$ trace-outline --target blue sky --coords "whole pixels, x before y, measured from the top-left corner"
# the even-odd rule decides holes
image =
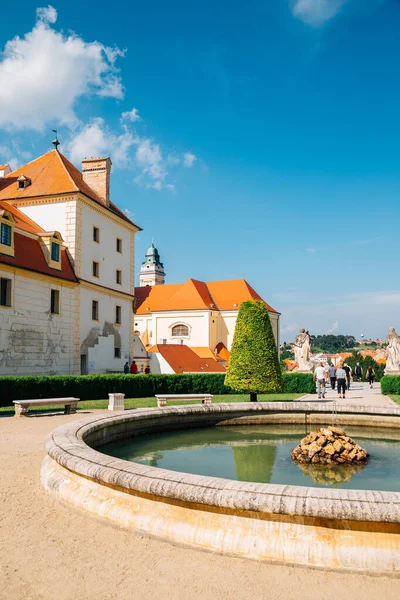
[[[112,199],[144,229],[137,237],[137,268],[153,236],[166,268],[168,283],[181,282],[190,277],[207,280],[245,277],[268,302],[282,312],[282,339],[291,340],[301,325],[316,333],[332,332],[384,337],[389,326],[400,327],[400,290],[398,270],[398,234],[400,186],[399,121],[400,92],[398,31],[400,23],[400,2],[392,0],[254,0],[247,2],[130,2],[79,1],[56,2],[46,7],[22,0],[7,6],[6,17],[0,21],[0,159],[19,165],[49,150],[53,128],[59,129],[60,149],[79,166],[82,157],[109,154],[113,161]]]

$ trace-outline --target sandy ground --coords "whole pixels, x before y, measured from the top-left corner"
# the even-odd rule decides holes
[[[110,526],[82,512],[75,511],[54,501],[39,486],[39,469],[45,453],[43,442],[48,432],[68,420],[75,420],[78,415],[47,415],[27,418],[0,417],[1,490],[0,495],[0,598],[6,600],[93,600],[181,599],[294,600],[350,598],[397,600],[400,596],[400,579],[388,577],[371,577],[364,574],[341,573],[272,564],[230,557],[179,547],[151,538]]]

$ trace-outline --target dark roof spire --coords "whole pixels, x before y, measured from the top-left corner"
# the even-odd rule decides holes
[[[56,134],[55,137],[56,138],[52,141],[52,145],[53,143],[55,149],[57,150],[60,143],[57,137],[57,130],[53,129],[52,131]]]

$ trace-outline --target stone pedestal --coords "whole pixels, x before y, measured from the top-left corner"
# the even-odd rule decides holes
[[[109,399],[108,410],[113,412],[120,411],[124,411],[125,409],[124,402],[125,394],[121,393],[109,393]]]

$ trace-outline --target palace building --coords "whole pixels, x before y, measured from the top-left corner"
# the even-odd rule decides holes
[[[0,374],[72,374],[121,370],[121,365],[133,355],[134,263],[135,233],[140,230],[110,199],[111,160],[107,158],[83,159],[81,172],[57,150],[58,141],[53,150],[13,171],[6,164],[0,167],[0,280],[1,287],[0,310]]]
[[[201,372],[224,371],[229,358],[238,312],[241,303],[248,300],[263,300],[257,293],[244,279],[208,282],[191,279],[182,284],[164,284],[165,276],[159,253],[153,244],[148,250],[140,272],[140,286],[135,288],[136,304],[134,329],[136,337],[141,340],[142,346],[137,341],[139,363],[145,349],[147,352],[152,372]],[[279,313],[266,302],[277,346],[279,349]],[[151,284],[145,284],[151,278]],[[195,356],[197,360],[195,371]]]

